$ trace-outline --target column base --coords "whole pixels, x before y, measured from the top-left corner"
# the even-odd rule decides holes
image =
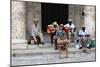
[[[12,49],[26,49],[27,47],[27,40],[21,39],[12,39],[11,48]]]

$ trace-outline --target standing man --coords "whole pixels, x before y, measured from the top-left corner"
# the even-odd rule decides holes
[[[55,23],[54,21],[53,25],[55,29],[55,32],[53,36],[55,46],[55,50],[57,50],[57,38],[55,38],[55,35],[58,30],[59,30],[59,26],[56,21]]]
[[[44,44],[43,37],[43,35],[40,31],[37,25],[38,25],[39,20],[38,19],[34,19],[33,21],[32,30],[32,35],[34,39],[35,43],[37,43],[37,38],[35,37],[39,36],[41,41],[41,44]]]
[[[57,46],[59,50],[60,54],[59,58],[60,57],[61,59],[61,53],[64,52],[65,52],[66,56],[64,57],[68,57],[68,43],[69,43],[71,42],[67,39],[66,34],[63,30],[63,25],[61,25],[60,24],[59,29],[56,33],[55,37],[57,38]]]

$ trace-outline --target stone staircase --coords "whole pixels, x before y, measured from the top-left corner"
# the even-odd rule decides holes
[[[48,43],[47,43],[43,45],[27,45],[27,48],[25,49],[12,49],[11,54],[11,55],[15,57],[18,56],[31,56],[44,55],[51,54],[51,55],[55,54],[59,54],[59,50],[55,50],[54,47],[55,46]],[[74,47],[74,43],[73,43],[69,45],[68,50],[68,54],[74,54],[78,53],[81,54],[82,52],[82,50],[80,50]],[[88,52],[91,53],[89,52],[94,52],[95,50],[95,48],[91,48],[93,49],[87,49]]]
[[[51,55],[55,54],[59,54],[59,50],[55,50],[54,47],[54,45],[51,45],[50,42],[50,38],[47,33],[44,33],[45,37],[44,35],[44,43],[46,44],[43,45],[39,44],[41,45],[32,44],[34,45],[30,44],[28,44],[24,47],[26,48],[23,48],[19,49],[21,48],[17,49],[19,48],[15,49],[11,49],[11,54],[13,57],[20,56],[33,56],[46,55],[51,54]],[[73,42],[72,41],[70,45],[69,43],[68,52],[68,54],[81,54],[82,52],[83,51],[76,48],[75,47],[75,43]],[[95,52],[95,48],[91,48],[93,49],[87,49],[87,50],[89,53],[94,52]],[[17,47],[21,47],[21,43],[20,45],[13,46],[16,48]]]
[[[11,56],[12,63],[11,61],[11,66],[24,65],[30,65],[45,64],[53,64],[64,63],[69,62],[67,63],[72,62],[76,62],[91,61],[95,61],[95,48],[90,49],[86,50],[89,52],[87,53],[83,53],[82,50],[80,50],[74,47],[74,43],[70,44],[70,46],[68,48],[68,58],[65,58],[66,54],[64,53],[63,53],[60,55],[64,58],[58,58],[60,57],[59,50],[55,50],[54,47],[55,46],[50,44],[50,43],[46,43],[43,45],[37,45],[33,44],[35,45],[29,45],[31,44],[27,45],[27,48],[25,49],[12,49],[11,53],[12,57]]]

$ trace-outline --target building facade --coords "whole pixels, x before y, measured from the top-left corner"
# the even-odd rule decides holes
[[[31,36],[31,30],[33,22],[33,19],[38,18],[39,20],[38,26],[41,31],[42,31],[41,27],[42,28],[41,9],[42,9],[41,7],[41,3],[39,2],[34,2],[22,1],[12,0],[11,3],[11,29],[12,27],[11,31],[12,47],[14,49],[26,48],[27,44],[27,39],[29,36],[30,34]],[[86,6],[82,5],[75,5],[69,4],[68,7],[68,18],[72,19],[77,29],[77,31],[81,29],[82,26],[85,26],[88,31],[89,31],[90,35],[94,36],[95,34],[95,25],[96,21],[95,16],[96,18],[95,14],[96,16],[95,11],[95,6],[91,6],[87,5],[88,6],[84,5]],[[19,45],[21,46],[18,46]]]

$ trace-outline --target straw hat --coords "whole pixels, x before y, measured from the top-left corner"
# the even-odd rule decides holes
[[[54,25],[58,25],[56,21],[52,23]]]
[[[61,24],[59,25],[63,27],[65,25]]]
[[[48,27],[53,27],[53,25],[48,25]]]
[[[33,18],[33,23],[38,23],[39,21],[39,19],[35,18],[34,20]]]
[[[68,21],[72,21],[72,19],[68,19]]]

